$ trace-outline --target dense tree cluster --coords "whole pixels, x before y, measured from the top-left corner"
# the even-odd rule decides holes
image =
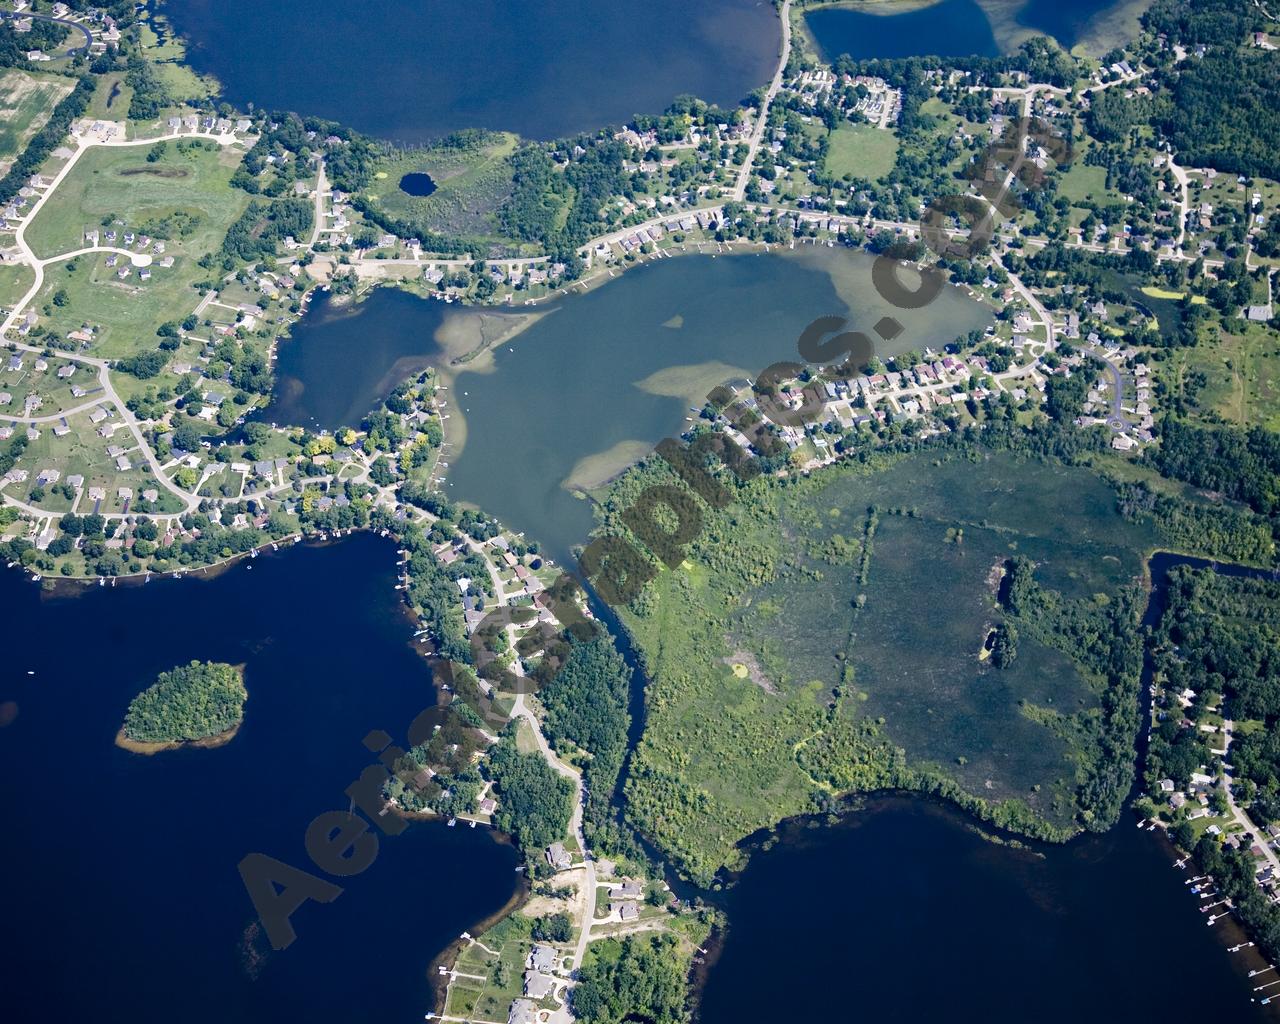
[[[1173,419],[1165,419],[1161,429],[1161,445],[1148,450],[1147,460],[1166,476],[1217,492],[1228,498],[1243,502],[1261,514],[1272,515],[1280,508],[1280,436],[1259,426],[1246,429],[1230,426],[1208,428]]]
[[[516,746],[514,723],[506,728],[484,764],[486,772],[495,784],[500,801],[494,820],[497,827],[513,836],[526,855],[531,855],[566,836],[572,811],[574,786],[568,779],[559,775],[539,753],[521,753]]]
[[[239,670],[229,664],[194,661],[160,674],[155,683],[133,699],[126,714],[123,731],[128,739],[144,742],[181,742],[207,738],[227,731],[240,723],[247,694]]]
[[[685,1019],[687,962],[674,936],[667,934],[630,936],[623,940],[606,939],[594,944],[573,993],[573,1006],[576,1016],[587,1024],[622,1024],[626,1022],[643,1021],[647,1024],[681,1024]]]
[[[1144,601],[1137,588],[1127,588],[1107,602],[1067,598],[1038,584],[1034,577],[1034,563],[1022,555],[1010,560],[1000,594],[1004,608],[1022,632],[1072,658],[1107,683],[1100,693],[1100,717],[1090,741],[1097,749],[1078,770],[1081,825],[1091,829],[1105,829],[1114,822],[1127,795],[1133,776],[1133,749],[1138,723],[1137,707],[1143,651],[1139,620]]]
[[[222,256],[246,262],[273,257],[277,247],[286,237],[305,238],[311,230],[314,222],[314,211],[311,203],[301,199],[286,199],[268,203],[252,201],[239,219],[229,228],[222,246]]]
[[[566,740],[591,753],[584,774],[589,793],[587,820],[590,825],[608,820],[615,790],[626,752],[629,722],[628,703],[631,673],[607,632],[601,630],[589,641],[570,639],[570,652],[560,672],[539,692],[547,711],[545,730],[552,742],[559,745]]]

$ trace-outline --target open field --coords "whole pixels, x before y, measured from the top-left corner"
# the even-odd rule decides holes
[[[710,515],[687,560],[675,571],[663,571],[622,614],[649,671],[648,722],[628,780],[628,812],[686,872],[705,880],[722,865],[737,862],[736,842],[837,792],[903,786],[946,792],[1014,828],[1060,837],[1079,827],[1079,788],[1095,759],[1098,698],[1105,683],[1076,660],[1069,647],[1023,634],[1016,659],[997,669],[983,647],[1007,616],[997,597],[1003,566],[1017,554],[1033,560],[1036,580],[1062,608],[1086,618],[1142,573],[1142,555],[1156,540],[1153,530],[1121,519],[1112,490],[1092,473],[996,453],[923,453],[871,470],[835,466],[788,487],[757,481],[727,511]],[[623,506],[649,468],[622,478],[611,497]]]
[[[34,281],[34,271],[28,266],[17,264],[2,264],[0,268],[0,309],[8,309],[17,303],[30,287]]]
[[[125,72],[115,72],[96,78],[95,90],[86,113],[86,117],[104,120],[121,120],[125,118],[131,101],[132,89],[125,81]]]
[[[898,140],[892,132],[878,129],[866,124],[842,124],[831,133],[829,150],[826,159],[826,171],[838,178],[848,175],[871,181],[879,180],[892,169],[898,153]]]
[[[1107,173],[1104,167],[1085,164],[1082,159],[1076,159],[1068,170],[1062,177],[1059,184],[1059,193],[1075,204],[1088,200],[1104,205],[1121,201],[1120,197],[1109,191],[1106,186]]]
[[[25,147],[27,142],[47,121],[57,103],[71,92],[74,86],[74,80],[58,76],[34,74],[12,69],[0,72],[0,174],[4,173]]]
[[[29,480],[7,486],[4,493],[26,501],[39,473],[55,469],[59,474],[58,485],[66,484],[68,476],[79,475],[85,479],[78,499],[60,494],[48,487],[38,507],[52,514],[70,512],[75,501],[75,511],[82,514],[95,511],[118,514],[128,508],[139,512],[142,490],[155,489],[159,492],[157,504],[146,508],[155,512],[181,511],[181,504],[149,471],[132,435],[127,430],[117,430],[111,439],[102,439],[90,418],[91,410],[66,417],[67,432],[59,435],[55,423],[40,424],[39,437],[29,443],[16,467],[28,471]],[[129,461],[129,469],[118,468],[115,455],[107,453],[117,447]],[[90,500],[89,490],[100,487],[105,494],[100,503]],[[132,498],[122,497],[121,488],[131,491]],[[105,422],[119,422],[118,415]]]
[[[1192,416],[1198,411],[1246,427],[1260,425],[1270,430],[1280,430],[1280,344],[1273,333],[1258,325],[1249,325],[1242,335],[1221,333],[1214,344],[1178,350],[1161,370],[1173,390],[1187,400]]]
[[[247,207],[248,196],[230,187],[230,179],[244,153],[239,147],[222,147],[208,141],[166,142],[156,160],[149,160],[149,147],[96,147],[85,153],[27,229],[25,238],[39,257],[46,258],[83,247],[85,230],[145,233],[157,239],[171,235],[170,251],[189,252],[197,257],[220,248],[227,229]]]
[[[512,174],[508,159],[517,146],[517,137],[506,133],[476,133],[463,143],[451,144],[449,138],[429,147],[395,153],[379,165],[376,179],[369,189],[369,196],[377,208],[391,218],[428,231],[485,238],[499,238],[495,213],[510,193]],[[409,173],[427,173],[436,185],[436,191],[425,197],[410,196],[399,187],[400,180]]]
[[[157,348],[156,328],[165,321],[182,319],[193,310],[201,297],[191,284],[208,276],[191,258],[181,256],[171,269],[153,267],[151,280],[143,282],[135,270],[124,281],[116,276],[124,261],[111,268],[103,254],[89,254],[69,263],[53,264],[46,272],[46,282],[32,305],[39,317],[38,326],[64,339],[72,332],[91,327],[95,338],[86,351],[98,358],[120,358]],[[62,291],[66,304],[57,306],[53,298]]]

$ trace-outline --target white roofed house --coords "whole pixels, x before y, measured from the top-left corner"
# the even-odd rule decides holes
[[[555,980],[551,976],[537,971],[530,970],[525,972],[523,984],[525,995],[532,999],[538,1000],[546,998],[551,995],[555,988]]]
[[[557,842],[552,844],[547,848],[546,855],[549,864],[557,870],[564,870],[570,867],[572,862],[572,858],[562,843]]]
[[[521,998],[513,1001],[509,1011],[508,1024],[534,1024],[537,1020],[537,1005],[532,1000]]]

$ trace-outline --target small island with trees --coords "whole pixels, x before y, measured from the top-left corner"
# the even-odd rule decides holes
[[[243,683],[243,665],[194,661],[161,673],[156,681],[132,700],[116,740],[117,745],[136,753],[152,754],[185,746],[215,747],[230,742],[243,720],[243,708],[248,695]]]

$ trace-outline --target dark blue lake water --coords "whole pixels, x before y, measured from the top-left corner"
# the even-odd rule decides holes
[[[337,881],[346,889],[331,905],[308,904],[293,917],[299,938],[278,954],[259,941],[255,952],[267,954],[255,979],[246,968],[245,931],[256,917],[236,867],[245,854],[258,851],[315,873],[302,845],[306,828],[321,811],[349,808],[343,791],[373,759],[360,742],[369,730],[381,727],[402,743],[409,721],[434,700],[425,664],[408,643],[410,628],[394,589],[395,548],[367,534],[322,549],[298,547],[241,565],[212,580],[154,580],[146,585],[94,588],[79,598],[44,599],[21,573],[0,572],[1,639],[8,654],[0,671],[0,700],[17,702],[17,718],[0,732],[0,807],[7,837],[0,847],[6,941],[0,964],[0,1014],[12,1022],[96,1020],[171,1023],[387,1022],[418,1020],[433,1007],[429,964],[454,938],[503,906],[516,889],[516,853],[487,832],[424,822],[383,840],[376,860],[363,874]],[[113,742],[129,700],[161,671],[194,658],[243,663],[249,698],[240,732],[225,747],[141,756],[118,749]]]
[[[806,14],[806,21],[824,57],[831,62],[844,53],[856,59],[888,58],[924,55],[952,56],[977,55],[995,56],[999,50],[985,14],[975,0],[943,0],[927,7],[890,14],[876,14],[853,8],[833,7],[820,8]]]
[[[960,814],[922,799],[883,798],[834,825],[793,823],[782,830],[782,843],[757,855],[725,903],[730,923],[721,953],[707,975],[699,1024],[730,1024],[755,1019],[761,1006],[787,1006],[787,1020],[904,1022],[941,1021],[981,1024],[1078,1024],[1082,1021],[1249,1022],[1276,1019],[1251,1001],[1250,951],[1228,955],[1221,934],[1225,921],[1210,929],[1160,838],[1137,830],[1128,814],[1110,833],[1032,852],[994,845],[971,830]]]
[[[1012,49],[1014,40],[1023,38],[1013,30],[1020,27],[1050,36],[1068,50],[1079,42],[1093,20],[1119,6],[1122,0],[1029,0],[1007,14],[1003,3],[995,11],[1006,20],[999,40],[987,13],[977,0],[943,0],[928,5],[885,14],[889,4],[879,8],[823,7],[805,13],[805,21],[824,58],[830,61],[845,53],[857,59],[921,56],[994,56],[1001,52],[1001,38]]]
[[[660,113],[682,92],[732,105],[771,78],[782,38],[775,8],[765,0],[610,0],[389,0],[355,4],[324,0],[168,0],[162,11],[189,42],[188,60],[198,71],[216,76],[230,103],[327,116],[370,134],[415,143],[467,127],[510,130],[531,138],[551,138],[627,120],[636,113]]]

